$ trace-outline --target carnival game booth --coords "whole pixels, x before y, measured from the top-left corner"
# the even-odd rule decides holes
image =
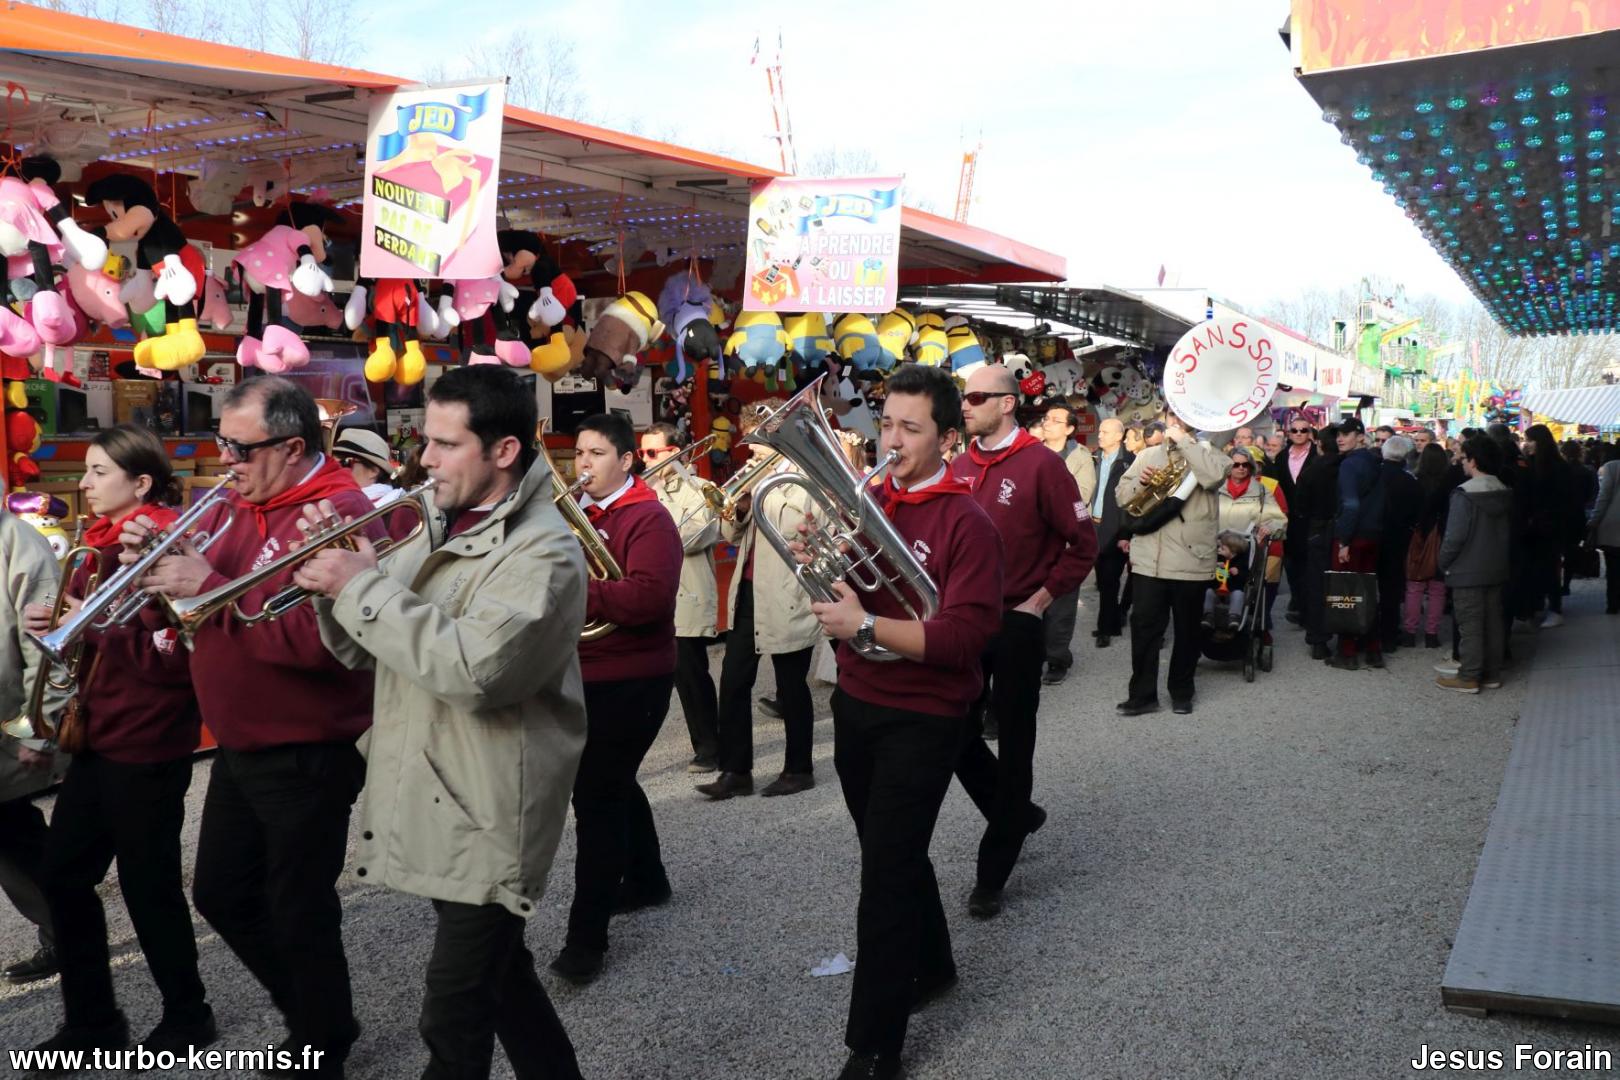
[[[1590,386],[1560,390],[1524,391],[1520,407],[1536,416],[1564,424],[1610,432],[1620,429],[1620,385],[1612,384]]]

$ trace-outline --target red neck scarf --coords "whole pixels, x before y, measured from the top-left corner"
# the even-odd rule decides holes
[[[971,495],[971,485],[959,478],[952,476],[948,469],[940,481],[922,488],[900,489],[891,477],[887,477],[880,488],[870,489],[879,500],[886,516],[891,517],[900,505],[922,504],[942,496]]]
[[[118,519],[103,517],[96,520],[86,531],[83,542],[87,545],[99,549],[115,545],[125,524],[138,516],[145,516],[159,527],[165,529],[179,516],[173,509],[156,504],[144,504]]]
[[[1229,473],[1226,486],[1229,494],[1234,498],[1238,498],[1245,494],[1252,481],[1253,467],[1239,485],[1236,477]]]
[[[638,476],[633,478],[630,487],[626,490],[606,509],[596,503],[584,508],[588,519],[593,525],[613,510],[622,507],[650,501],[657,501],[657,494]]]
[[[1031,446],[1043,446],[1044,444],[1022,428],[1018,428],[1010,445],[998,451],[991,452],[982,450],[976,438],[970,441],[968,448],[970,459],[984,471],[1013,455]]]
[[[269,512],[287,507],[313,503],[343,492],[360,490],[350,471],[337,465],[334,458],[328,455],[315,473],[306,480],[282,492],[263,504],[249,503],[238,499],[235,503],[252,513],[260,538],[267,536],[267,516]]]

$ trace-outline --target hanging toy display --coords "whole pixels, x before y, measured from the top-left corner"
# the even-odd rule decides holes
[[[0,176],[0,253],[6,260],[7,278],[5,295],[0,296],[0,350],[16,355],[30,356],[44,344],[67,345],[77,338],[80,325],[63,290],[58,290],[55,267],[66,265],[98,271],[107,260],[106,242],[79,228],[49,185],[60,178],[60,168],[53,159],[36,157],[23,160],[20,176]],[[8,305],[14,301],[26,305],[25,316],[18,316]]]
[[[714,302],[710,288],[702,282],[694,269],[677,272],[667,279],[660,292],[658,306],[659,318],[665,323],[676,346],[670,373],[677,383],[684,383],[692,374],[691,365],[713,360],[722,355],[719,334],[710,317]]]
[[[344,310],[345,324],[350,330],[356,330],[369,321],[372,348],[365,362],[364,371],[366,380],[379,383],[393,379],[401,385],[413,385],[422,381],[426,368],[426,357],[422,350],[418,330],[424,306],[419,285],[412,279],[382,279],[369,286],[358,282]]]
[[[739,360],[745,371],[751,372],[759,368],[774,368],[785,356],[790,340],[780,317],[775,312],[759,311],[743,311],[736,317],[734,331],[725,344],[725,355]]]
[[[7,494],[5,501],[6,510],[37,530],[51,546],[55,558],[60,562],[68,553],[72,545],[71,538],[62,523],[69,516],[70,510],[65,501],[52,494],[27,491],[15,491]]]
[[[905,360],[907,349],[917,341],[917,321],[910,311],[902,307],[896,307],[878,322],[876,330],[879,341],[888,359],[883,366],[885,371]]]
[[[236,355],[242,367],[259,367],[271,374],[305,366],[309,360],[308,347],[283,315],[283,298],[289,290],[307,298],[321,297],[332,291],[332,278],[320,265],[326,261],[327,226],[340,220],[337,212],[320,204],[303,202],[289,205],[269,231],[234,255],[230,269],[237,277],[248,300],[247,325]]]
[[[952,373],[966,375],[966,369],[985,363],[987,358],[983,347],[970,327],[962,324],[950,327],[947,331],[947,344]]]
[[[4,451],[9,455],[8,472],[12,483],[19,487],[37,481],[42,473],[30,455],[40,446],[41,427],[28,407],[24,382],[34,374],[27,360],[20,356],[0,353],[0,377],[3,381],[4,413]]]
[[[587,377],[600,380],[611,378],[622,389],[632,388],[639,377],[636,357],[663,333],[663,324],[658,318],[652,301],[643,293],[630,290],[604,309],[592,327],[585,344],[584,371]]]
[[[789,348],[797,359],[798,376],[803,380],[807,380],[826,370],[828,356],[835,353],[835,343],[828,331],[825,316],[817,311],[786,316],[784,327],[789,339]]]
[[[838,353],[844,361],[852,365],[857,377],[874,378],[876,372],[884,367],[887,355],[870,318],[860,313],[848,313],[839,318],[834,328],[834,337]]]
[[[919,322],[914,349],[914,355],[917,363],[928,366],[939,366],[947,362],[949,355],[949,344],[947,335],[938,316],[923,316]]]
[[[530,350],[514,329],[512,314],[519,292],[516,286],[497,275],[486,279],[456,281],[439,299],[436,311],[439,320],[455,330],[463,359],[468,364],[506,363],[512,366],[530,366]]]
[[[134,347],[136,365],[172,371],[200,361],[206,350],[197,325],[196,304],[206,272],[201,253],[187,243],[184,234],[159,204],[155,191],[147,182],[131,174],[106,175],[90,185],[84,198],[91,203],[100,203],[111,219],[105,230],[110,241],[136,241],[136,274],[127,281],[121,297],[137,312],[149,311],[152,305],[145,303],[145,285],[151,284],[150,298],[164,304],[164,335],[143,338]]]

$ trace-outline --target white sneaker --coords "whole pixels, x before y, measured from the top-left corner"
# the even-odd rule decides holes
[[[1456,676],[1460,668],[1460,663],[1454,661],[1448,662],[1444,661],[1433,665],[1433,670],[1441,675],[1450,676]]]
[[[1540,624],[1541,628],[1552,628],[1564,625],[1565,621],[1563,617],[1560,613],[1552,612],[1548,612],[1542,620]]]

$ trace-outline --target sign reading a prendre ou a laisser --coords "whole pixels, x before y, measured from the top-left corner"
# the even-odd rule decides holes
[[[372,106],[367,135],[360,274],[370,278],[482,279],[495,275],[503,268],[496,237],[496,214],[505,82],[497,81],[402,89],[378,96]]]
[[[897,305],[901,218],[900,177],[824,179],[784,178],[754,182],[751,191],[743,309],[751,311],[802,312],[887,312]]]

